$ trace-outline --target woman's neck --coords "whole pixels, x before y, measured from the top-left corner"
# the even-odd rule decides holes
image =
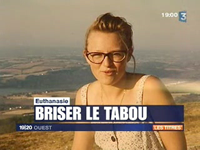
[[[122,78],[121,78],[119,82],[118,82],[113,85],[109,85],[103,84],[99,82],[102,94],[103,94],[109,98],[113,98],[117,97],[122,94],[127,87],[128,73],[125,73]]]

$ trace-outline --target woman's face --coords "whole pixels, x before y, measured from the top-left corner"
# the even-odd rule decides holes
[[[107,55],[104,59],[102,63],[98,64],[97,64],[90,62],[86,56],[85,54],[86,59],[89,64],[91,68],[91,70],[96,79],[102,83],[102,84],[111,85],[115,85],[119,83],[120,79],[124,78],[126,66],[128,58],[127,59],[128,55],[127,53],[126,56],[121,62],[113,62]],[[127,52],[127,50],[121,40],[117,33],[108,33],[97,31],[92,31],[89,36],[88,39],[87,51],[90,53],[91,52],[99,52],[107,54],[107,53],[114,52],[123,51]]]

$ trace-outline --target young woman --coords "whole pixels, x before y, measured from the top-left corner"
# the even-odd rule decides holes
[[[95,82],[85,85],[77,92],[76,101],[76,105],[174,105],[174,102],[170,94],[158,78],[151,76],[142,74],[130,73],[126,72],[126,67],[131,58],[133,53],[132,32],[131,25],[123,18],[114,16],[110,13],[106,13],[97,18],[97,19],[90,27],[86,35],[84,55],[91,68],[93,74],[97,80]],[[72,150],[91,150],[94,142],[104,150],[126,150],[149,149],[160,150],[164,149],[171,150],[186,150],[186,144],[185,137],[183,132],[170,132],[163,132],[75,132],[75,135]]]

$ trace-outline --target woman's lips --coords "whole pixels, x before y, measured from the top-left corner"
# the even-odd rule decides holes
[[[116,75],[116,70],[111,70],[107,71],[103,71],[104,74],[109,76]]]

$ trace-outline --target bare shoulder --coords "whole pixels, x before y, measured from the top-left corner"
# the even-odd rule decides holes
[[[161,81],[160,79],[154,76],[149,76],[145,82],[144,86],[143,97],[143,104],[146,105],[175,105],[174,101],[170,93],[165,86]]]
[[[90,90],[94,89],[96,88],[92,88],[96,86],[96,81],[88,84],[86,84],[80,88],[79,89],[76,94],[76,98],[75,103],[77,105],[83,105],[81,96],[82,96],[83,93],[81,92],[87,92],[88,88],[90,88]]]
[[[143,101],[144,105],[175,105],[175,103],[170,93],[161,81],[161,80],[153,76],[149,76],[151,77],[148,77],[145,83],[143,97]],[[168,131],[164,132],[160,131],[159,133],[164,144],[166,148],[167,149],[186,150],[186,142],[184,134],[184,132],[177,132],[171,131],[173,132]]]
[[[82,105],[81,98],[81,89],[82,87],[77,91],[75,101],[75,105]]]
[[[94,142],[94,133],[96,132],[77,132],[76,130],[74,137],[73,143],[72,150],[91,150]],[[75,104],[78,105],[85,105],[82,102],[81,96],[82,92],[83,89],[81,89],[85,86],[87,86],[87,84],[83,86],[77,91],[76,96]]]
[[[87,84],[85,85],[80,88],[79,89],[76,94],[75,105],[83,105],[81,96],[82,92],[82,90],[85,90],[83,89],[87,90],[87,86],[90,84]]]
[[[145,87],[144,85],[145,90],[148,89],[150,90],[158,88],[156,89],[164,89],[165,87],[163,83],[162,83],[160,79],[154,76],[149,76],[145,82]]]

